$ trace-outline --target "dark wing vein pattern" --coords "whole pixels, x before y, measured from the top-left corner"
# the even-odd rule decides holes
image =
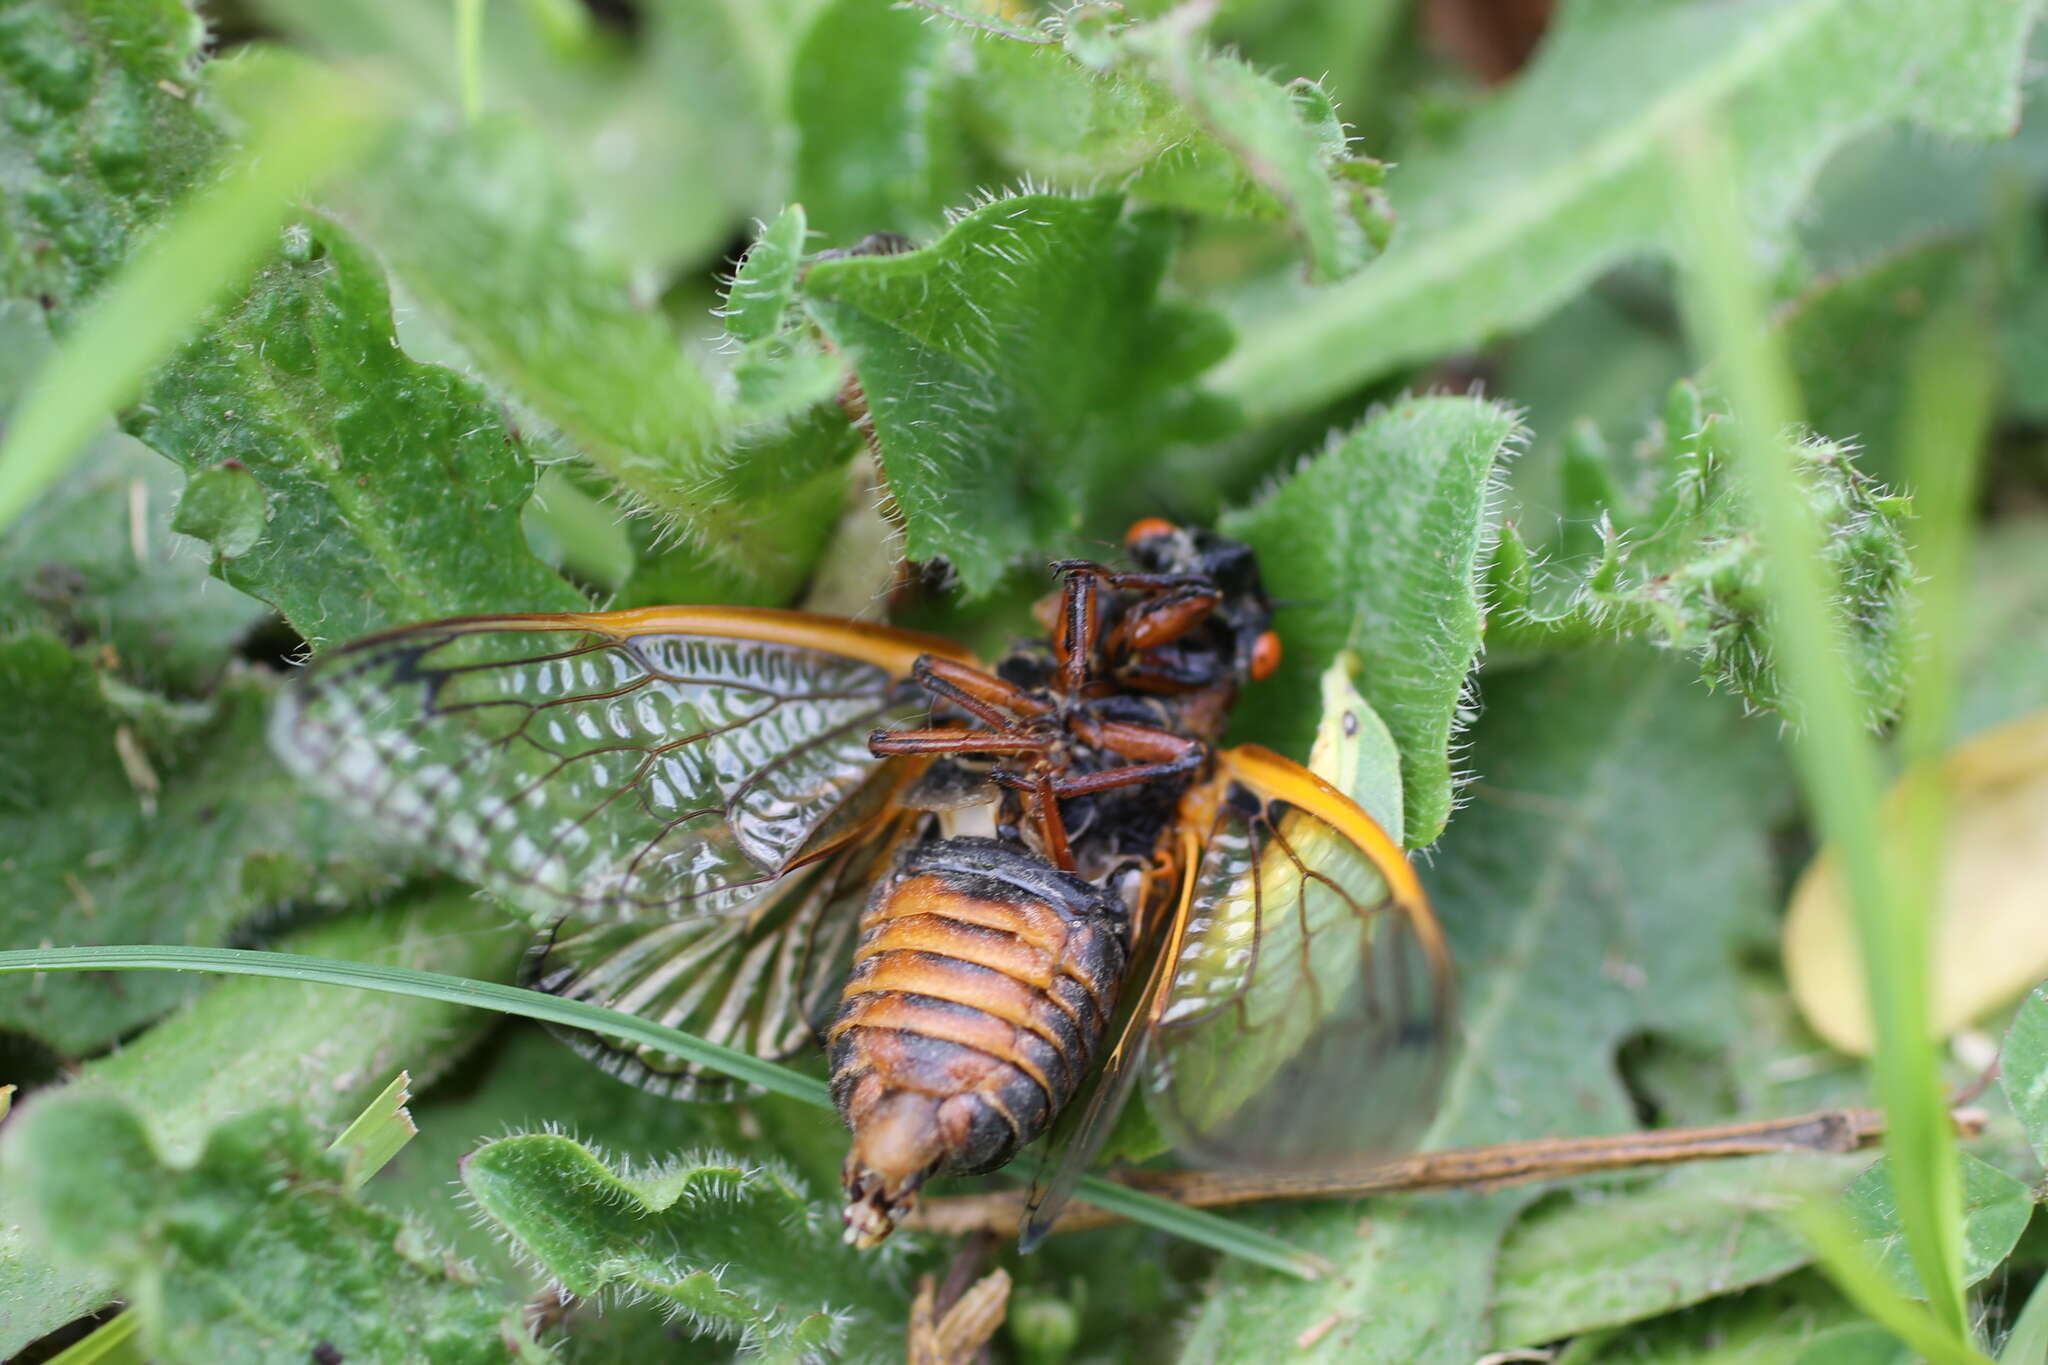
[[[536,618],[476,618],[410,628],[359,642],[318,660],[275,713],[274,745],[296,772],[402,839],[428,847],[450,866],[548,923],[570,914],[582,921],[664,922],[727,914],[751,906],[784,871],[830,848],[830,838],[847,832],[849,805],[872,804],[878,763],[865,748],[868,731],[921,713],[912,691],[875,664],[784,642],[699,634],[610,634]]]
[[[781,880],[744,915],[650,923],[566,920],[538,941],[523,973],[525,985],[622,1011],[772,1060],[785,1060],[815,1047],[852,953],[862,899],[882,847],[863,842]],[[681,1100],[725,1100],[756,1092],[719,1073],[704,1070],[672,1054],[578,1030],[557,1030],[572,1047],[613,1075],[653,1092]]]

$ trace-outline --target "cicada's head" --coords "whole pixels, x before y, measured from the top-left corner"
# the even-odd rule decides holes
[[[1125,535],[1126,548],[1141,572],[1208,578],[1221,597],[1206,623],[1206,643],[1221,654],[1237,684],[1267,679],[1281,662],[1281,639],[1272,626],[1273,605],[1264,590],[1254,551],[1246,544],[1208,529],[1181,527],[1160,518],[1146,518],[1134,524]]]

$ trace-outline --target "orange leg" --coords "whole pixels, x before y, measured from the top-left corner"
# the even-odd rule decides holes
[[[1096,578],[1088,573],[1074,572],[1067,575],[1064,584],[1061,610],[1053,642],[1056,663],[1062,689],[1069,696],[1078,695],[1099,671],[1099,586]]]
[[[1042,753],[1051,749],[1057,741],[1050,735],[1006,728],[999,730],[976,730],[959,728],[918,730],[876,730],[869,735],[869,752],[878,756],[923,754]]]
[[[1051,795],[1060,798],[1089,794],[1187,774],[1199,769],[1207,750],[1198,741],[1153,728],[1120,722],[1074,721],[1073,732],[1085,742],[1140,761],[1129,765],[1050,780]],[[1043,784],[1038,777],[997,772],[993,779],[1000,785],[1023,792],[1038,791]]]
[[[1222,599],[1214,586],[1202,585],[1167,590],[1161,596],[1134,607],[1121,621],[1113,643],[1134,652],[1146,651],[1169,643],[1182,637],[1206,620]]]
[[[1006,681],[967,664],[926,654],[913,665],[912,680],[928,693],[957,706],[991,726],[1007,729],[1019,717],[1041,716],[1052,710],[1049,703]]]

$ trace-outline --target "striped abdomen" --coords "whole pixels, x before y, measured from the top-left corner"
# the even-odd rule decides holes
[[[849,1238],[867,1246],[885,1237],[931,1175],[976,1173],[1000,1167],[1045,1129],[1078,1089],[1099,1049],[1127,962],[1127,915],[1109,894],[1016,845],[963,837],[922,845],[874,890],[863,915],[854,964],[829,1036],[834,1100],[854,1136],[845,1167]]]

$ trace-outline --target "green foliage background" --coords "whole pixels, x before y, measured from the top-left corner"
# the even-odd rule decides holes
[[[999,652],[1056,556],[1105,554],[1136,515],[1219,525],[1258,549],[1289,646],[1283,672],[1244,701],[1236,734],[1303,757],[1317,721],[1316,678],[1343,649],[1400,749],[1405,825],[1459,957],[1465,1036],[1431,1143],[1499,1142],[1866,1102],[1866,1077],[1796,1023],[1772,952],[1783,889],[1811,846],[1781,720],[1807,718],[1778,661],[1768,544],[1738,468],[1739,432],[1672,268],[1698,263],[1670,185],[1684,130],[1709,125],[1808,428],[1768,434],[1822,543],[1860,724],[1881,728],[1912,704],[1911,396],[1935,327],[1964,328],[1996,383],[1976,549],[1956,583],[1954,738],[2047,703],[2047,152],[2024,73],[2038,0],[1562,0],[1530,65],[1484,88],[1401,0],[885,4],[880,0],[357,0],[0,0],[0,587],[0,946],[248,943],[508,981],[523,940],[513,918],[291,785],[261,743],[282,660],[381,626],[446,614],[679,601],[880,610]],[[823,1115],[775,1098],[724,1108],[672,1106],[617,1085],[531,1029],[436,1004],[279,982],[102,973],[0,977],[0,1080],[24,1091],[0,1133],[0,1354],[55,1352],[69,1323],[123,1300],[155,1361],[389,1359],[900,1358],[910,1283],[948,1250],[916,1239],[864,1260],[837,1247],[831,1203],[842,1139]],[[1653,1176],[1233,1214],[1333,1263],[1309,1284],[1130,1227],[1060,1238],[1022,1261],[1002,1360],[1453,1362],[1554,1342],[1571,1361],[1892,1361],[1896,1320],[1814,1269],[1814,1244],[1782,1212],[1820,1197],[1910,1292],[1913,1174],[1851,1157],[1746,1161]],[[2029,1222],[2044,1137],[2045,1003],[2022,1012],[2006,1067],[2014,1098],[1964,1167],[1954,1218],[1981,1346],[2002,1342],[2048,1258]],[[358,1193],[324,1145],[404,1067],[421,1135]],[[538,1327],[524,1310],[555,1283],[588,1300]],[[818,259],[886,230],[919,250]]]

